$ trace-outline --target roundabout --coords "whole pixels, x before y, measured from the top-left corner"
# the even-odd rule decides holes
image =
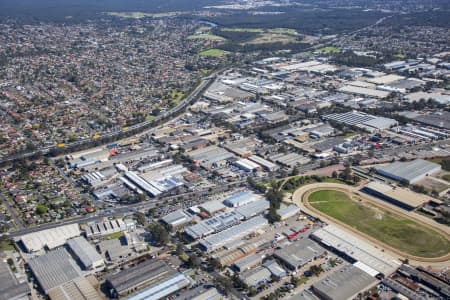
[[[335,224],[369,241],[378,247],[389,252],[402,259],[408,258],[412,262],[418,264],[424,263],[450,266],[450,238],[449,234],[450,228],[413,212],[405,211],[398,207],[358,191],[357,187],[334,183],[315,183],[300,187],[292,194],[292,201],[298,205],[305,212],[330,224]]]

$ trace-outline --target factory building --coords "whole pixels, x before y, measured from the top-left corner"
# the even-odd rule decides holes
[[[325,247],[341,256],[345,257],[348,261],[353,262],[355,266],[367,272],[369,275],[374,276],[374,270],[376,275],[381,274],[387,276],[394,272],[398,267],[400,263],[390,256],[383,252],[379,249],[362,239],[334,225],[328,225],[313,232],[311,238],[319,242]],[[358,264],[359,262],[363,264]]]
[[[29,295],[31,292],[29,285],[26,281],[20,282],[16,277],[9,269],[8,263],[1,258],[0,261],[0,300],[24,300],[29,299]]]
[[[257,164],[262,166],[266,171],[273,172],[279,169],[279,167],[275,164],[271,162],[256,155],[252,155],[248,157],[248,161],[249,160]]]
[[[23,235],[20,239],[27,252],[34,252],[39,251],[45,247],[49,249],[53,249],[60,246],[64,245],[66,242],[66,240],[80,235],[80,230],[77,224],[70,224],[40,231]]]
[[[102,222],[96,222],[88,223],[84,228],[85,233],[87,238],[93,237],[97,237],[111,234],[123,231],[135,229],[135,225],[134,221],[128,220],[125,221],[121,219],[114,219],[110,220],[106,220]]]
[[[300,212],[300,208],[296,205],[294,204],[290,204],[290,205],[282,207],[281,208],[277,210],[277,214],[280,216],[281,220],[285,220],[296,215],[296,214]]]
[[[214,251],[226,245],[233,247],[237,246],[235,242],[240,239],[249,234],[257,231],[267,226],[268,222],[265,218],[261,216],[257,216],[247,221],[245,221],[235,226],[229,228],[216,234],[210,236],[200,241],[200,248],[208,252]]]
[[[183,274],[178,272],[165,279],[158,281],[144,289],[125,298],[127,300],[143,300],[141,299],[150,300],[156,300],[165,298],[170,295],[190,285],[189,279]]]
[[[46,293],[51,289],[82,276],[81,270],[65,248],[59,248],[43,255],[33,258],[28,261],[28,265],[42,290]]]
[[[263,257],[259,254],[253,254],[251,255],[246,257],[239,260],[234,263],[234,267],[240,272],[243,272],[259,265],[262,263]]]
[[[162,261],[157,259],[151,259],[144,262],[107,277],[106,281],[108,286],[111,288],[113,297],[121,296],[120,297],[132,294],[134,291],[152,286],[156,284],[162,284],[169,278],[170,278],[178,273]]]
[[[356,111],[350,111],[352,112],[340,113],[336,113],[323,116],[324,119],[333,121],[351,126],[355,126],[370,132],[388,129],[396,125],[397,125],[397,121],[393,119],[375,116],[360,112]]]
[[[161,220],[168,225],[169,225],[175,228],[175,227],[182,226],[190,222],[194,218],[190,214],[181,209],[179,209],[163,217]]]
[[[271,278],[271,272],[266,268],[262,266],[260,266],[253,269],[248,270],[244,272],[239,276],[243,283],[244,282],[247,286],[251,287],[255,287],[264,283],[268,282]]]
[[[85,238],[80,236],[67,241],[67,244],[74,256],[78,259],[85,270],[92,270],[97,272],[103,270],[105,266],[103,259],[99,253],[95,249]]]
[[[255,201],[261,198],[261,196],[249,191],[244,191],[246,192],[241,192],[233,194],[228,197],[224,200],[224,204],[230,207],[237,207],[245,205]]]
[[[315,242],[309,239],[304,239],[293,243],[281,249],[275,251],[274,256],[282,262],[288,269],[296,271],[299,268],[323,255],[326,251],[325,249]]]
[[[236,161],[235,164],[238,168],[246,172],[252,172],[260,169],[262,167],[256,163],[247,159],[243,159]]]
[[[347,300],[356,298],[358,294],[369,289],[377,284],[378,280],[356,267],[350,265],[345,267],[342,269],[334,272],[330,275],[316,283],[312,284],[312,289],[321,299],[330,300]]]
[[[376,172],[383,176],[393,179],[397,181],[403,181],[408,183],[413,184],[421,180],[434,173],[441,171],[441,165],[431,162],[420,159],[418,159],[408,162],[395,162],[385,166],[375,167]]]
[[[62,285],[56,287],[49,290],[48,293],[50,300],[76,300],[80,299],[85,300],[101,300],[103,299],[92,284],[91,281],[96,281],[96,279],[90,278],[80,277],[62,284]]]
[[[212,200],[203,203],[200,205],[198,206],[201,208],[209,214],[212,215],[218,212],[225,210],[226,208],[220,201],[216,200]]]

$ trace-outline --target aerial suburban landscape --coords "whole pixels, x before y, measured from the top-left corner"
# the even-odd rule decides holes
[[[99,300],[103,299],[158,300],[282,299],[286,300],[409,299],[413,300],[450,299],[450,2],[443,0],[127,0],[1,0],[0,5],[0,300]]]

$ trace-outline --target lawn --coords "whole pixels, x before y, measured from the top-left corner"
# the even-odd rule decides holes
[[[219,49],[209,49],[199,52],[200,57],[201,56],[218,57],[219,57],[223,56],[229,53],[229,52]]]
[[[322,53],[326,53],[337,54],[341,52],[340,48],[335,47],[331,46],[327,46],[329,47],[325,47],[315,50],[315,52]]]
[[[124,236],[124,233],[122,232],[117,232],[115,233],[114,233],[107,235],[104,236],[104,239],[118,239]]]
[[[170,101],[170,106],[175,106],[181,101],[185,94],[183,92],[179,92],[174,90],[172,90],[169,96],[171,100]]]
[[[344,192],[329,190],[321,190],[311,194],[308,200],[311,206],[324,213],[355,228],[360,231],[373,237],[395,248],[412,255],[423,257],[439,257],[450,253],[450,241],[446,239],[443,235],[418,223],[367,203],[363,203],[352,200]]]
[[[216,41],[223,41],[226,39],[222,37],[212,34],[206,33],[208,34],[200,34],[192,35],[188,36],[188,39],[192,39],[190,40],[197,39],[209,40]]]
[[[236,32],[244,32],[259,33],[263,33],[264,31],[263,29],[257,28],[222,28],[221,31]]]

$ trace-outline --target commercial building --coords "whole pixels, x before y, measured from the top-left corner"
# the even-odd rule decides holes
[[[293,243],[281,249],[275,251],[274,256],[280,260],[285,266],[291,270],[296,270],[306,264],[323,255],[326,251],[325,249],[315,242],[309,239],[303,239]]]
[[[25,248],[28,252],[35,252],[40,250],[46,247],[49,249],[53,249],[60,246],[64,245],[66,242],[66,240],[80,235],[80,230],[77,224],[70,224],[40,231],[23,235],[20,240]]]
[[[272,275],[272,277],[278,278],[282,278],[286,276],[287,274],[287,272],[274,260],[268,260],[264,262],[263,266],[267,268],[271,273]]]
[[[65,248],[59,248],[43,255],[33,258],[28,261],[28,265],[42,290],[47,293],[51,289],[82,276],[82,272]]]
[[[313,290],[321,299],[332,300],[344,300],[353,299],[360,293],[376,285],[378,280],[356,267],[350,265],[336,271],[327,277],[312,285]]]
[[[360,112],[356,111],[350,111],[352,112],[340,113],[336,113],[323,116],[324,119],[333,121],[351,126],[355,126],[360,128],[371,132],[377,130],[384,130],[397,125],[397,121],[393,119],[375,116]]]
[[[252,172],[256,170],[260,169],[260,165],[248,159],[243,159],[236,161],[235,164],[237,167],[247,172]]]
[[[162,220],[165,223],[173,227],[183,226],[191,221],[193,217],[188,213],[182,209],[179,209],[163,217]]]
[[[239,224],[216,234],[210,236],[200,241],[200,246],[204,251],[210,252],[220,248],[227,244],[238,240],[247,235],[263,228],[268,225],[268,220],[261,216],[257,216]],[[233,246],[239,246],[236,242]]]
[[[223,297],[215,287],[213,287],[193,297],[191,300],[218,300],[225,299],[225,297]]]
[[[243,191],[245,192],[241,192],[233,194],[228,197],[224,200],[224,204],[231,207],[237,207],[245,205],[255,201],[262,198],[261,197],[261,196],[254,193],[250,191]]]
[[[354,263],[361,262],[372,270],[375,270],[376,272],[385,276],[389,275],[397,269],[400,263],[392,257],[383,252],[379,249],[362,239],[334,225],[328,225],[315,231],[311,236],[315,240],[321,243],[325,247],[344,257],[348,260]],[[373,275],[372,271],[370,271],[369,275]]]
[[[214,256],[219,262],[221,266],[229,266],[233,264],[235,262],[241,259],[254,253],[256,253],[257,249],[257,245],[251,243],[239,247],[235,249]]]
[[[230,212],[225,212],[214,217],[200,222],[194,225],[185,228],[185,233],[195,240],[204,237],[213,233],[221,231],[234,225],[238,224],[243,217],[235,211],[228,211]]]
[[[441,165],[439,164],[420,159],[417,159],[412,161],[406,162],[400,162],[398,161],[385,166],[379,166],[375,167],[376,172],[386,177],[399,181],[403,181],[408,183],[413,184],[434,173],[441,171]]]
[[[150,287],[156,284],[165,282],[165,280],[176,274],[176,271],[171,268],[163,261],[156,259],[151,259],[144,262],[107,277],[106,281],[108,285],[112,290],[112,297],[128,295],[139,289]]]
[[[104,269],[104,263],[103,259],[99,253],[95,249],[85,238],[80,236],[67,241],[67,244],[71,251],[74,255],[81,263],[85,270],[89,270],[100,271]]]
[[[216,146],[210,146],[208,147],[188,152],[187,155],[196,163],[208,170],[213,169],[219,167],[225,166],[228,160],[236,156],[224,149]]]
[[[263,258],[260,254],[256,254],[256,253],[239,260],[234,263],[234,267],[240,272],[246,271],[247,270],[259,265],[262,263]]]
[[[50,300],[101,300],[103,299],[92,284],[89,279],[84,277],[80,277],[56,287],[49,290],[48,293]]]
[[[236,208],[235,212],[239,214],[244,218],[242,219],[249,219],[264,212],[269,209],[270,205],[270,203],[266,198],[262,198],[262,199],[256,201]]]
[[[388,97],[390,93],[386,91],[384,91],[368,88],[349,85],[347,85],[340,88],[339,91],[345,93],[363,96],[372,97],[376,98],[381,99]]]
[[[134,221],[129,220],[125,221],[121,219],[114,219],[110,220],[105,220],[101,222],[96,222],[88,223],[87,226],[84,226],[84,230],[87,237],[97,237],[111,234],[123,231],[135,229],[135,225]]]
[[[296,214],[300,212],[300,208],[297,205],[293,204],[289,204],[291,205],[285,206],[277,210],[277,214],[280,216],[281,220],[285,220],[296,215]]]
[[[164,279],[158,281],[140,291],[129,296],[124,299],[128,300],[156,300],[160,299],[165,298],[171,294],[190,285],[189,279],[183,274],[178,272]]]
[[[220,201],[216,200],[212,200],[201,204],[198,206],[200,207],[211,215],[212,215],[220,211],[222,211],[226,209],[226,205],[225,207]]]
[[[0,300],[26,300],[30,298],[28,296],[31,292],[30,288],[27,282],[19,282],[8,266],[7,262],[0,258]]]
[[[248,286],[251,287],[255,287],[259,285],[269,281],[271,278],[271,272],[266,268],[262,266],[260,266],[253,269],[248,270],[244,272],[239,276],[242,281]]]
[[[271,162],[256,155],[252,155],[248,157],[249,160],[262,166],[266,171],[273,172],[279,169],[279,167],[275,164]]]
[[[441,203],[441,201],[430,197],[424,194],[416,193],[408,189],[399,187],[395,187],[376,181],[372,181],[367,184],[361,188],[361,191],[368,194],[409,211],[415,209],[432,200],[435,202]]]

